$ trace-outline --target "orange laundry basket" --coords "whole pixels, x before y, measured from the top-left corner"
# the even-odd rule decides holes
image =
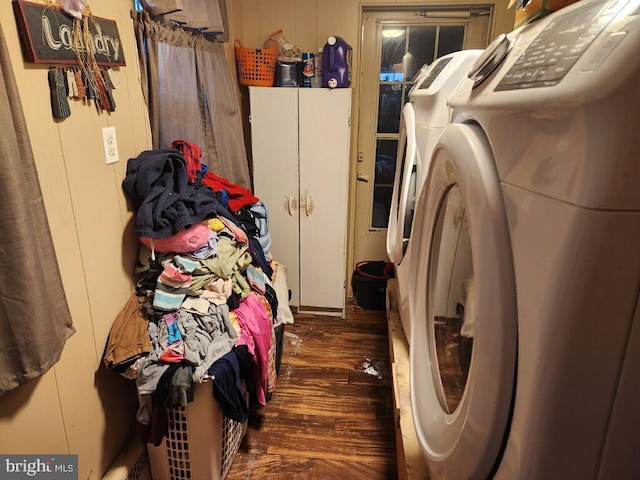
[[[245,48],[237,38],[235,41],[235,54],[239,84],[246,86],[265,86],[269,87],[273,85],[275,76],[275,70],[278,51],[275,43],[269,48]]]

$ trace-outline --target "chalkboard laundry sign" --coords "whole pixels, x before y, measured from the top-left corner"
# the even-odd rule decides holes
[[[19,0],[13,0],[13,5],[27,60],[35,63],[58,64],[77,64],[78,60],[73,49],[74,37],[74,19],[65,13],[61,8]],[[91,16],[89,20],[90,39],[96,60],[99,66],[126,66],[116,21]],[[84,49],[84,39],[80,37],[79,48]]]

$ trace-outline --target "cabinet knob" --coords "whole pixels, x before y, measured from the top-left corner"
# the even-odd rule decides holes
[[[304,208],[305,214],[306,216],[310,216],[313,212],[314,207],[314,203],[312,198],[313,197],[309,196],[308,192],[305,192],[304,196],[300,198],[300,209]]]
[[[297,198],[290,196],[285,196],[285,206],[289,215],[293,217],[293,212],[298,209],[298,203]]]

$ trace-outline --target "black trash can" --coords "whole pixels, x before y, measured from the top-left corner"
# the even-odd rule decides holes
[[[358,263],[352,275],[352,288],[358,305],[364,309],[375,310],[386,310],[386,292],[387,280],[394,277],[394,271],[393,264],[383,261],[364,261]]]

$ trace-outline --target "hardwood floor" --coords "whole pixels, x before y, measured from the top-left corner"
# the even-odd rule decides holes
[[[285,327],[282,361],[276,391],[265,407],[252,408],[246,435],[228,475],[227,480],[251,479],[366,480],[397,480],[397,473],[391,373],[389,363],[387,323],[385,312],[360,309],[355,303],[347,306],[347,318],[301,314],[295,315],[295,323]]]

